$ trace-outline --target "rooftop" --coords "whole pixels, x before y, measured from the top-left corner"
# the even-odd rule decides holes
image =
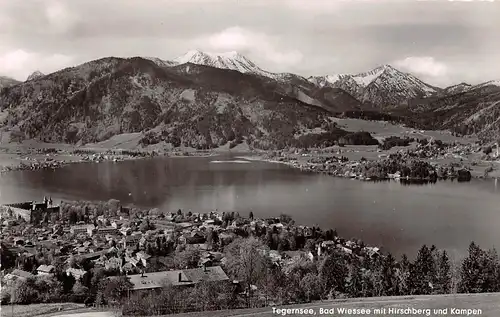
[[[128,278],[133,285],[132,289],[135,290],[160,288],[167,285],[177,286],[184,285],[193,285],[202,281],[212,282],[229,280],[228,276],[225,273],[220,266],[215,266],[205,268],[207,269],[199,268],[182,270],[166,271],[141,274],[129,275]],[[179,274],[181,277],[181,281],[179,281]]]

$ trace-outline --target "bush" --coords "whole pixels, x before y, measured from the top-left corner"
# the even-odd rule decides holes
[[[486,146],[488,147],[483,148],[483,153],[487,155],[491,154],[493,150],[491,146]]]
[[[413,141],[415,141],[412,139],[407,137],[405,138],[404,139],[396,136],[390,136],[392,137],[385,138],[383,142],[380,146],[381,150],[388,150],[396,146],[407,146]]]

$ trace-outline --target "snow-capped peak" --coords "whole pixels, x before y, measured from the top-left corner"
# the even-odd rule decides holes
[[[386,64],[375,68],[369,71],[352,75],[345,74],[314,77],[310,77],[309,81],[321,87],[328,86],[343,89],[362,101],[369,101],[378,104],[395,104],[408,99],[423,96],[428,96],[435,93],[439,90],[427,84],[416,77],[410,74],[402,72],[391,66]]]
[[[244,56],[235,51],[226,52],[220,53],[204,52],[197,50],[191,50],[183,55],[173,60],[179,64],[190,63],[224,69],[228,69],[238,71],[242,73],[247,73],[264,74],[265,72]]]
[[[221,53],[205,52],[198,50],[191,50],[174,60],[178,64],[182,64],[189,63],[208,66],[216,68],[232,70],[244,73],[254,74],[270,78],[276,80],[285,80],[292,74],[284,73],[271,73],[260,68],[254,63],[246,57],[238,52],[234,51],[225,52]]]
[[[500,88],[500,80],[491,80],[493,81],[489,81],[484,84],[485,85],[490,85],[499,86]]]
[[[32,74],[28,76],[27,81],[34,80],[42,77],[46,75],[44,74],[38,70],[36,70],[36,71],[32,73]]]

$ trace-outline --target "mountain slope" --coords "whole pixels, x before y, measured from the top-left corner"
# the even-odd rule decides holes
[[[292,78],[298,77],[306,79],[298,75],[289,73],[274,73],[263,70],[253,62],[241,54],[235,51],[220,53],[210,53],[197,50],[192,50],[173,60],[173,64],[180,65],[189,63],[198,65],[202,65],[222,69],[234,70],[242,73],[258,75],[280,81],[288,81]]]
[[[20,83],[20,82],[12,78],[4,76],[0,76],[0,89],[5,88],[3,87],[8,87],[16,85]]]
[[[389,65],[384,65],[367,72],[354,75],[334,75],[310,77],[309,81],[320,87],[326,86],[343,89],[362,102],[370,102],[382,109],[386,109],[403,104],[407,104],[408,100],[431,96],[439,92],[440,89],[425,83],[416,77],[410,74],[401,72]]]
[[[27,77],[27,81],[34,80],[42,77],[46,75],[41,72],[37,70]]]
[[[221,145],[233,140],[240,141],[245,140],[253,146],[261,148],[278,148],[294,144],[298,136],[315,128],[330,127],[329,113],[321,108],[306,104],[276,91],[262,78],[233,71],[188,64],[171,67],[160,67],[154,62],[141,58],[122,59],[118,58],[104,58],[61,71],[5,89],[0,96],[0,109],[9,108],[6,124],[7,128],[19,130],[28,138],[38,138],[50,142],[89,143],[105,140],[116,134],[146,131],[143,144],[162,142],[177,146],[182,145],[198,148],[207,148]]]
[[[448,88],[443,89],[442,94],[443,95],[449,95],[461,93],[466,91],[472,88],[473,86],[469,84],[465,83],[462,83],[455,85],[447,87]]]
[[[423,126],[429,129],[448,129],[456,132],[460,134],[475,134],[481,139],[485,141],[490,141],[500,139],[500,86],[495,85],[495,81],[471,87],[463,92],[446,96],[432,101],[427,105],[427,110],[419,114],[418,117]]]

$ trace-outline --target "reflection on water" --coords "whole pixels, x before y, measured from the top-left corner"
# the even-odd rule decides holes
[[[500,243],[500,232],[497,228],[500,221],[500,196],[494,180],[476,180],[469,183],[461,183],[449,181],[408,186],[401,186],[407,182],[364,182],[309,173],[304,173],[279,164],[256,162],[244,164],[227,163],[210,164],[211,158],[194,158],[159,158],[135,161],[76,164],[55,170],[11,172],[0,176],[0,203],[37,199],[49,194],[56,199],[106,200],[114,198],[126,203],[133,203],[146,207],[156,207],[170,211],[181,209],[204,212],[216,209],[223,211],[238,211],[242,216],[252,210],[256,216],[277,216],[282,213],[290,214],[299,223],[335,228],[346,238],[358,237],[369,243],[385,247],[397,254],[405,252],[412,254],[424,243],[436,245],[456,254],[465,250],[472,239],[486,248]]]

